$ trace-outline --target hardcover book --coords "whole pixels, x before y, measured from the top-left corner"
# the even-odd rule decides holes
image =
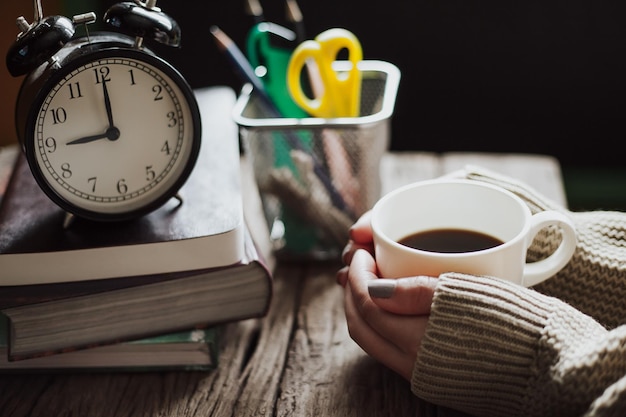
[[[272,280],[270,272],[246,229],[245,254],[238,264],[208,269],[135,277],[53,284],[5,287],[0,289],[0,310],[9,320],[9,333],[8,348],[10,360],[19,360],[59,353],[198,328],[207,328],[221,323],[263,316],[268,310],[272,293]],[[127,281],[132,282],[131,286],[115,289],[121,283]]]
[[[0,316],[0,373],[43,372],[56,371],[65,372],[130,371],[134,372],[174,370],[205,371],[214,369],[217,365],[218,355],[218,338],[219,328],[197,329],[188,331],[169,334],[127,342],[64,353],[60,355],[51,355],[18,361],[8,361],[7,333],[8,329],[7,320]]]
[[[92,280],[166,273],[232,265],[240,261],[243,255],[243,231],[244,227],[239,166],[239,149],[237,131],[228,105],[218,107],[205,104],[210,89],[195,90],[202,117],[203,133],[200,155],[191,175],[179,192],[182,203],[173,197],[166,205],[147,215],[131,221],[99,223],[76,218],[67,229],[62,228],[66,213],[53,203],[37,185],[23,156],[19,156],[0,208],[0,287],[4,286]],[[234,103],[234,92],[226,90],[224,94],[231,94]]]

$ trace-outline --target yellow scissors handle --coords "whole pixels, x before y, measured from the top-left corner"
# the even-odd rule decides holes
[[[355,35],[345,29],[333,28],[319,34],[315,39],[303,42],[295,49],[290,59],[287,74],[287,81],[290,93],[294,101],[308,113],[314,116],[327,118],[334,117],[359,117],[360,106],[361,74],[357,66],[363,57],[361,45]],[[323,88],[323,92],[315,97],[310,97],[304,92],[301,81],[303,68],[312,60],[318,68],[313,73],[319,74]],[[342,50],[348,50],[348,59],[352,64],[349,70],[339,72],[333,69],[333,64]]]

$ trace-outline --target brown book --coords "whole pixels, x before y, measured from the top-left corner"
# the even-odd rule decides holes
[[[2,296],[4,303],[12,302],[20,305],[0,309],[9,321],[8,352],[12,360],[25,359],[182,331],[195,328],[204,328],[231,321],[263,316],[269,307],[272,294],[271,274],[250,236],[246,233],[244,258],[237,264],[209,269],[120,279],[98,280],[81,283],[63,283],[15,287],[7,287],[9,297]],[[143,280],[142,284],[119,289],[107,289],[124,280]],[[38,302],[37,298],[52,298],[57,298],[50,301]],[[75,294],[82,291],[82,295]]]
[[[95,222],[77,218],[67,229],[62,228],[66,213],[53,203],[36,184],[24,157],[20,155],[0,206],[0,286],[23,285],[115,278],[219,267],[234,264],[242,259],[243,253],[244,228],[237,128],[230,113],[235,99],[233,91],[209,88],[195,91],[202,117],[203,133],[199,158],[190,177],[180,190],[182,205],[174,198],[156,211],[135,220],[122,222]]]

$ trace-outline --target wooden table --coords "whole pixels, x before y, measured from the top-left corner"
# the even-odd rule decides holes
[[[329,262],[319,263],[275,263],[273,304],[266,317],[223,325],[218,368],[209,372],[0,375],[0,417],[46,417],[77,416],[81,417],[200,416],[435,416],[457,416],[461,414],[431,405],[413,396],[408,383],[363,353],[348,335],[343,311],[342,290],[335,282],[335,273],[341,264]],[[381,167],[384,192],[411,181],[435,177],[469,163],[481,165],[526,181],[544,194],[565,204],[565,198],[559,165],[553,158],[539,155],[510,155],[459,153],[440,155],[412,152],[386,155]],[[257,216],[260,205],[245,158],[242,165],[242,176],[246,189],[246,216]],[[268,231],[258,220],[251,227],[258,238]],[[229,93],[217,88],[216,97],[229,99]]]

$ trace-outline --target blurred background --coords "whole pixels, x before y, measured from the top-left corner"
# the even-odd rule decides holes
[[[523,2],[504,2],[497,0],[299,0],[309,39],[330,27],[343,27],[351,31],[361,40],[365,59],[390,61],[401,69],[402,76],[392,123],[391,150],[510,152],[549,154],[557,158],[562,165],[567,193],[571,209],[626,209],[626,165],[619,149],[626,135],[626,3],[607,0],[527,0]],[[157,5],[177,20],[182,29],[182,47],[178,49],[149,45],[179,69],[193,87],[228,85],[238,92],[242,85],[224,56],[217,49],[209,32],[210,25],[219,25],[243,50],[246,34],[255,21],[246,11],[245,0],[159,0]],[[0,69],[0,144],[15,142],[13,107],[22,78],[11,78],[4,65]],[[18,32],[14,19],[22,14],[32,22],[33,1],[18,0],[3,3],[0,45],[5,54]],[[116,2],[105,0],[43,0],[44,13],[71,15],[94,10],[100,20],[106,9]],[[284,0],[261,1],[266,20],[291,28],[286,18]],[[90,26],[90,30],[106,29],[99,23]]]

